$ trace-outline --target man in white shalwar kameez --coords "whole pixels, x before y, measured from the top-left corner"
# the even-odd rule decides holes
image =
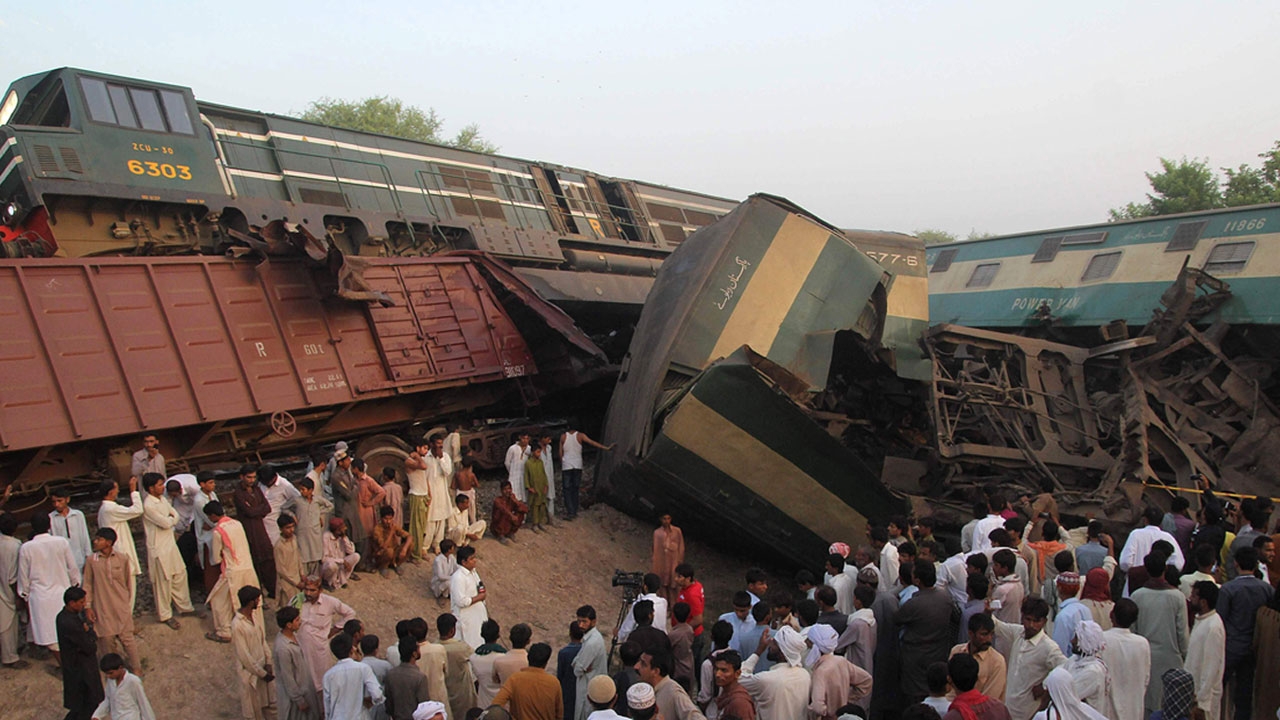
[[[98,511],[97,524],[99,528],[110,528],[116,532],[117,538],[113,551],[121,554],[129,559],[132,572],[132,583],[130,599],[130,610],[132,611],[136,603],[137,578],[142,572],[130,524],[131,520],[143,516],[143,504],[136,476],[129,479],[130,506],[125,506],[118,503],[119,487],[115,481],[107,481],[103,487],[103,499]]]
[[[446,538],[454,542],[455,546],[460,547],[469,545],[483,537],[487,528],[487,521],[483,520],[470,521],[470,506],[471,498],[465,494],[458,493],[454,498],[455,508],[446,522]]]
[[[1111,614],[1113,627],[1103,632],[1105,647],[1100,656],[1110,671],[1113,691],[1110,695],[1109,707],[1101,712],[1113,720],[1145,720],[1144,703],[1147,686],[1150,679],[1151,655],[1148,639],[1131,631],[1131,626],[1137,621],[1138,609],[1131,599],[1123,598],[1117,600]]]
[[[17,596],[13,590],[17,582],[21,542],[14,535],[17,523],[13,516],[7,513],[0,513],[0,663],[9,668],[19,669],[28,665],[19,658],[19,623],[17,613]]]
[[[463,547],[457,551],[458,566],[450,581],[450,597],[453,615],[458,618],[459,638],[474,650],[484,643],[480,633],[481,626],[488,618],[485,601],[487,593],[479,576],[475,569],[479,563],[473,547]]]
[[[93,720],[101,720],[109,715],[112,720],[155,720],[155,715],[143,688],[140,678],[126,669],[121,656],[110,652],[100,660],[100,668],[108,679],[104,684],[105,698],[93,713]]]
[[[1190,601],[1192,609],[1196,614],[1189,640],[1184,669],[1194,677],[1196,703],[1204,712],[1207,720],[1219,720],[1221,713],[1226,638],[1225,627],[1222,619],[1216,612],[1219,589],[1213,581],[1202,581],[1192,584]]]
[[[454,495],[450,488],[454,469],[450,458],[443,450],[443,438],[436,436],[430,440],[430,450],[425,458],[428,495],[427,520],[422,545],[423,551],[437,552],[439,541],[445,538],[447,523],[455,508]]]
[[[505,466],[508,472],[508,481],[512,486],[513,493],[518,501],[527,503],[527,495],[524,485],[524,469],[525,463],[531,455],[529,444],[529,433],[523,433],[513,445],[508,448],[505,458]]]
[[[28,604],[30,619],[28,638],[38,645],[58,651],[56,620],[64,605],[63,595],[68,588],[81,583],[81,573],[67,539],[49,534],[50,522],[47,514],[36,514],[31,517],[32,538],[20,547],[16,585],[18,593]]]
[[[176,630],[179,625],[172,612],[172,606],[176,605],[182,613],[195,613],[189,594],[186,568],[175,538],[174,529],[180,522],[179,515],[165,495],[165,478],[157,474],[149,473],[142,478],[146,495],[143,500],[144,513],[143,520],[150,573],[159,620]]]
[[[802,667],[803,657],[808,651],[804,637],[789,626],[783,626],[771,637],[768,631],[762,634],[761,639],[754,651],[742,664],[742,671],[739,681],[756,703],[758,720],[794,720],[807,717],[811,686],[810,673]],[[767,658],[774,661],[775,665],[766,672],[754,673],[762,654],[767,652]]]
[[[273,471],[266,473],[267,467],[259,470],[259,483],[271,509],[263,520],[269,538],[273,547],[278,542],[280,534],[278,518],[285,507],[301,497],[299,490],[288,480]]]

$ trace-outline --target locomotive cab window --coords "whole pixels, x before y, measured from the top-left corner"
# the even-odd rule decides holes
[[[992,283],[1000,267],[1000,263],[986,263],[977,265],[966,284],[966,288],[982,288],[989,287]]]
[[[3,104],[0,104],[0,125],[8,124],[9,119],[11,118],[17,106],[17,95],[16,91],[11,90],[4,99]]]
[[[1249,261],[1255,245],[1251,240],[1247,242],[1239,242],[1221,243],[1213,247],[1204,265],[1204,271],[1212,275],[1234,274],[1243,271]]]
[[[80,77],[80,84],[90,119],[98,123],[165,133],[194,134],[193,126],[183,94],[173,91],[122,85],[94,78]]]
[[[0,119],[0,124],[8,124],[47,127],[70,127],[70,114],[65,89],[61,79],[55,76],[45,79],[29,91],[20,101],[15,91],[11,91],[5,102],[3,109],[11,114]],[[10,110],[10,102],[16,103],[16,107]]]

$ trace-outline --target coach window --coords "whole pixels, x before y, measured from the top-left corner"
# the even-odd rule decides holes
[[[1000,263],[984,263],[976,266],[972,274],[966,284],[966,288],[982,288],[989,287],[992,283],[1000,267]]]
[[[946,249],[940,251],[936,257],[934,262],[929,271],[931,273],[941,273],[946,272],[950,268],[956,257],[958,250],[954,249]]]
[[[1251,256],[1255,245],[1253,241],[1243,242],[1221,243],[1214,246],[1205,262],[1204,270],[1211,275],[1236,274],[1244,270]]]
[[[1117,268],[1121,257],[1122,252],[1108,252],[1094,255],[1087,265],[1081,278],[1081,282],[1089,282],[1107,279],[1113,275]]]

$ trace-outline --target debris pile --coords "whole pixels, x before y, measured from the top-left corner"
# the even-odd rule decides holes
[[[1131,339],[1122,324],[1102,329],[1112,341],[1092,348],[1023,336],[945,325],[933,327],[924,340],[935,369],[929,397],[937,434],[937,453],[945,468],[947,490],[958,500],[961,492],[985,481],[1021,486],[1032,492],[1051,486],[1064,508],[1124,522],[1136,520],[1144,488],[1194,492],[1193,474],[1202,474],[1224,492],[1268,495],[1280,479],[1280,469],[1262,460],[1280,453],[1280,413],[1268,393],[1274,361],[1253,353],[1241,330],[1217,321],[1202,330],[1204,320],[1231,297],[1229,284],[1187,266],[1163,296],[1151,322]]]

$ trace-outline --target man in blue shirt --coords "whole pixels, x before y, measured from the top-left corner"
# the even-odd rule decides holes
[[[1092,611],[1077,598],[1080,587],[1080,576],[1073,572],[1064,572],[1057,575],[1056,584],[1059,599],[1063,598],[1054,622],[1053,637],[1065,656],[1071,657],[1071,642],[1081,622],[1092,619]]]
[[[732,598],[733,611],[721,615],[718,619],[729,623],[733,629],[733,637],[730,646],[736,648],[738,640],[747,630],[755,626],[755,622],[751,616],[751,611],[759,598],[753,599],[748,591],[737,591]]]
[[[1103,538],[1111,539],[1102,532],[1103,527],[1101,521],[1093,520],[1087,526],[1087,543],[1078,547],[1075,551],[1078,571],[1081,576],[1085,576],[1090,570],[1103,567],[1105,559],[1111,552],[1109,541],[1107,546],[1103,546]]]

